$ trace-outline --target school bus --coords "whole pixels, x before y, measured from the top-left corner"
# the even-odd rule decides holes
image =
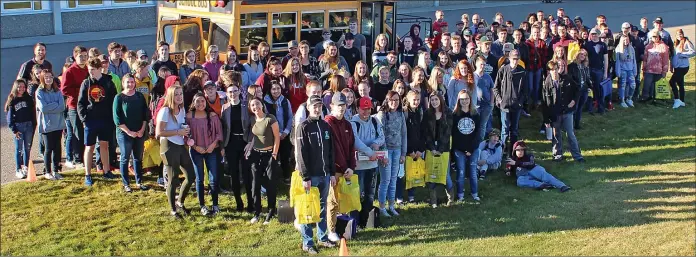
[[[184,61],[183,52],[193,48],[197,53],[199,63],[205,62],[206,50],[209,45],[217,45],[220,53],[220,59],[224,61],[227,55],[227,45],[234,45],[241,60],[246,60],[249,45],[265,41],[271,46],[271,55],[282,56],[287,53],[287,43],[292,40],[307,40],[312,48],[322,40],[322,30],[327,29],[331,32],[331,39],[336,43],[348,29],[348,21],[352,18],[358,19],[358,31],[366,37],[367,53],[371,53],[375,37],[381,33],[387,33],[391,49],[395,49],[396,38],[392,36],[392,28],[396,28],[396,0],[390,0],[257,0],[220,0],[216,1],[204,0],[158,0],[158,21],[157,42],[166,40],[170,45],[170,58],[179,65]]]

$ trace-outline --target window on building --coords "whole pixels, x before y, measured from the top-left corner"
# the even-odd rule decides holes
[[[305,40],[309,43],[310,47],[313,47],[320,42],[323,41],[322,35],[322,31],[325,25],[324,20],[324,12],[323,11],[319,12],[302,12],[301,31],[300,40]]]
[[[274,49],[280,49],[287,50],[287,43],[292,40],[296,40],[296,31],[297,13],[273,13],[272,39],[271,48]]]
[[[221,54],[227,53],[227,48],[229,44],[229,41],[231,29],[231,25],[222,23],[211,22],[212,29],[210,37],[211,39],[210,45],[217,45]]]
[[[2,1],[0,6],[2,9],[2,14],[27,13],[33,13],[31,12],[50,10],[50,5],[47,1],[33,0],[35,1],[20,0],[22,1],[16,0],[10,0],[6,1]]]
[[[168,24],[163,27],[163,37],[170,46],[170,53],[180,53],[190,49],[199,49],[201,37],[200,32],[200,27],[195,23],[187,23],[183,24]]]
[[[67,1],[68,5],[68,8],[87,7],[102,5],[104,5],[104,1],[102,0],[69,0]]]
[[[355,18],[357,19],[357,10],[339,10],[335,11],[329,11],[329,29],[332,34],[331,39],[335,42],[337,42],[343,34],[349,29],[348,26],[350,19]]]
[[[248,46],[252,44],[258,45],[261,42],[266,40],[268,28],[267,13],[249,13],[245,14],[240,14],[240,45],[238,51],[241,53],[246,53],[248,50]]]
[[[156,4],[156,0],[69,0],[63,1],[62,7],[69,9],[92,8],[99,8],[122,7],[145,6],[152,6]]]
[[[113,3],[116,4],[145,4],[149,2],[148,0],[113,0]],[[154,0],[149,0],[152,1]]]

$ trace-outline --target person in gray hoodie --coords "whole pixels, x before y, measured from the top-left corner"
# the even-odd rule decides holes
[[[380,182],[378,196],[380,210],[380,214],[384,217],[391,217],[386,208],[385,204],[388,198],[392,215],[399,216],[395,209],[395,202],[397,177],[400,168],[400,164],[404,163],[407,150],[406,116],[401,107],[401,99],[396,91],[389,91],[382,106],[380,111],[376,116],[383,126],[385,132],[385,142],[388,153],[386,167],[380,168]]]
[[[49,70],[45,70],[41,72],[40,86],[36,93],[36,103],[38,126],[38,131],[41,135],[42,139],[45,143],[44,159],[45,167],[45,178],[52,180],[63,178],[57,172],[60,168],[59,164],[61,159],[61,142],[62,132],[66,127],[65,119],[63,115],[65,108],[64,96],[61,92],[58,84],[53,78],[53,73]]]
[[[362,97],[359,101],[359,105],[358,114],[353,115],[350,121],[352,126],[355,140],[354,146],[358,155],[366,155],[370,160],[362,160],[358,159],[355,172],[358,176],[361,196],[362,209],[371,208],[374,201],[374,197],[376,186],[376,172],[380,161],[384,162],[386,159],[379,160],[375,152],[379,150],[383,150],[385,146],[385,137],[382,125],[374,115],[370,115],[373,107],[370,97]]]

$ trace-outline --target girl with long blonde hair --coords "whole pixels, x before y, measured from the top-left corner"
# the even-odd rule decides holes
[[[618,92],[622,107],[627,108],[630,100],[632,106],[632,99],[636,85],[635,78],[638,73],[636,56],[634,47],[631,44],[629,36],[623,35],[620,39],[618,44],[615,49],[615,70],[619,83],[618,82],[619,88]]]

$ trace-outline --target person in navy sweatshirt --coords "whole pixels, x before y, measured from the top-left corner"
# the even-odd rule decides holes
[[[91,58],[88,62],[88,67],[89,77],[82,82],[79,95],[77,102],[77,112],[81,121],[84,125],[84,138],[85,150],[84,154],[85,166],[85,185],[90,186],[93,184],[91,176],[92,161],[93,153],[97,138],[99,139],[99,146],[101,153],[101,159],[103,164],[109,164],[109,142],[113,141],[112,139],[115,129],[112,119],[112,114],[113,102],[116,95],[116,89],[110,77],[101,73],[101,61],[97,58]],[[104,165],[104,177],[108,179],[116,178],[111,171],[110,165]]]
[[[15,80],[5,105],[5,112],[7,112],[7,121],[8,127],[12,132],[14,136],[15,150],[14,154],[16,163],[15,176],[20,179],[26,178],[28,166],[30,159],[31,146],[33,141],[34,129],[36,125],[35,104],[32,98],[27,91],[27,83],[23,78]]]

